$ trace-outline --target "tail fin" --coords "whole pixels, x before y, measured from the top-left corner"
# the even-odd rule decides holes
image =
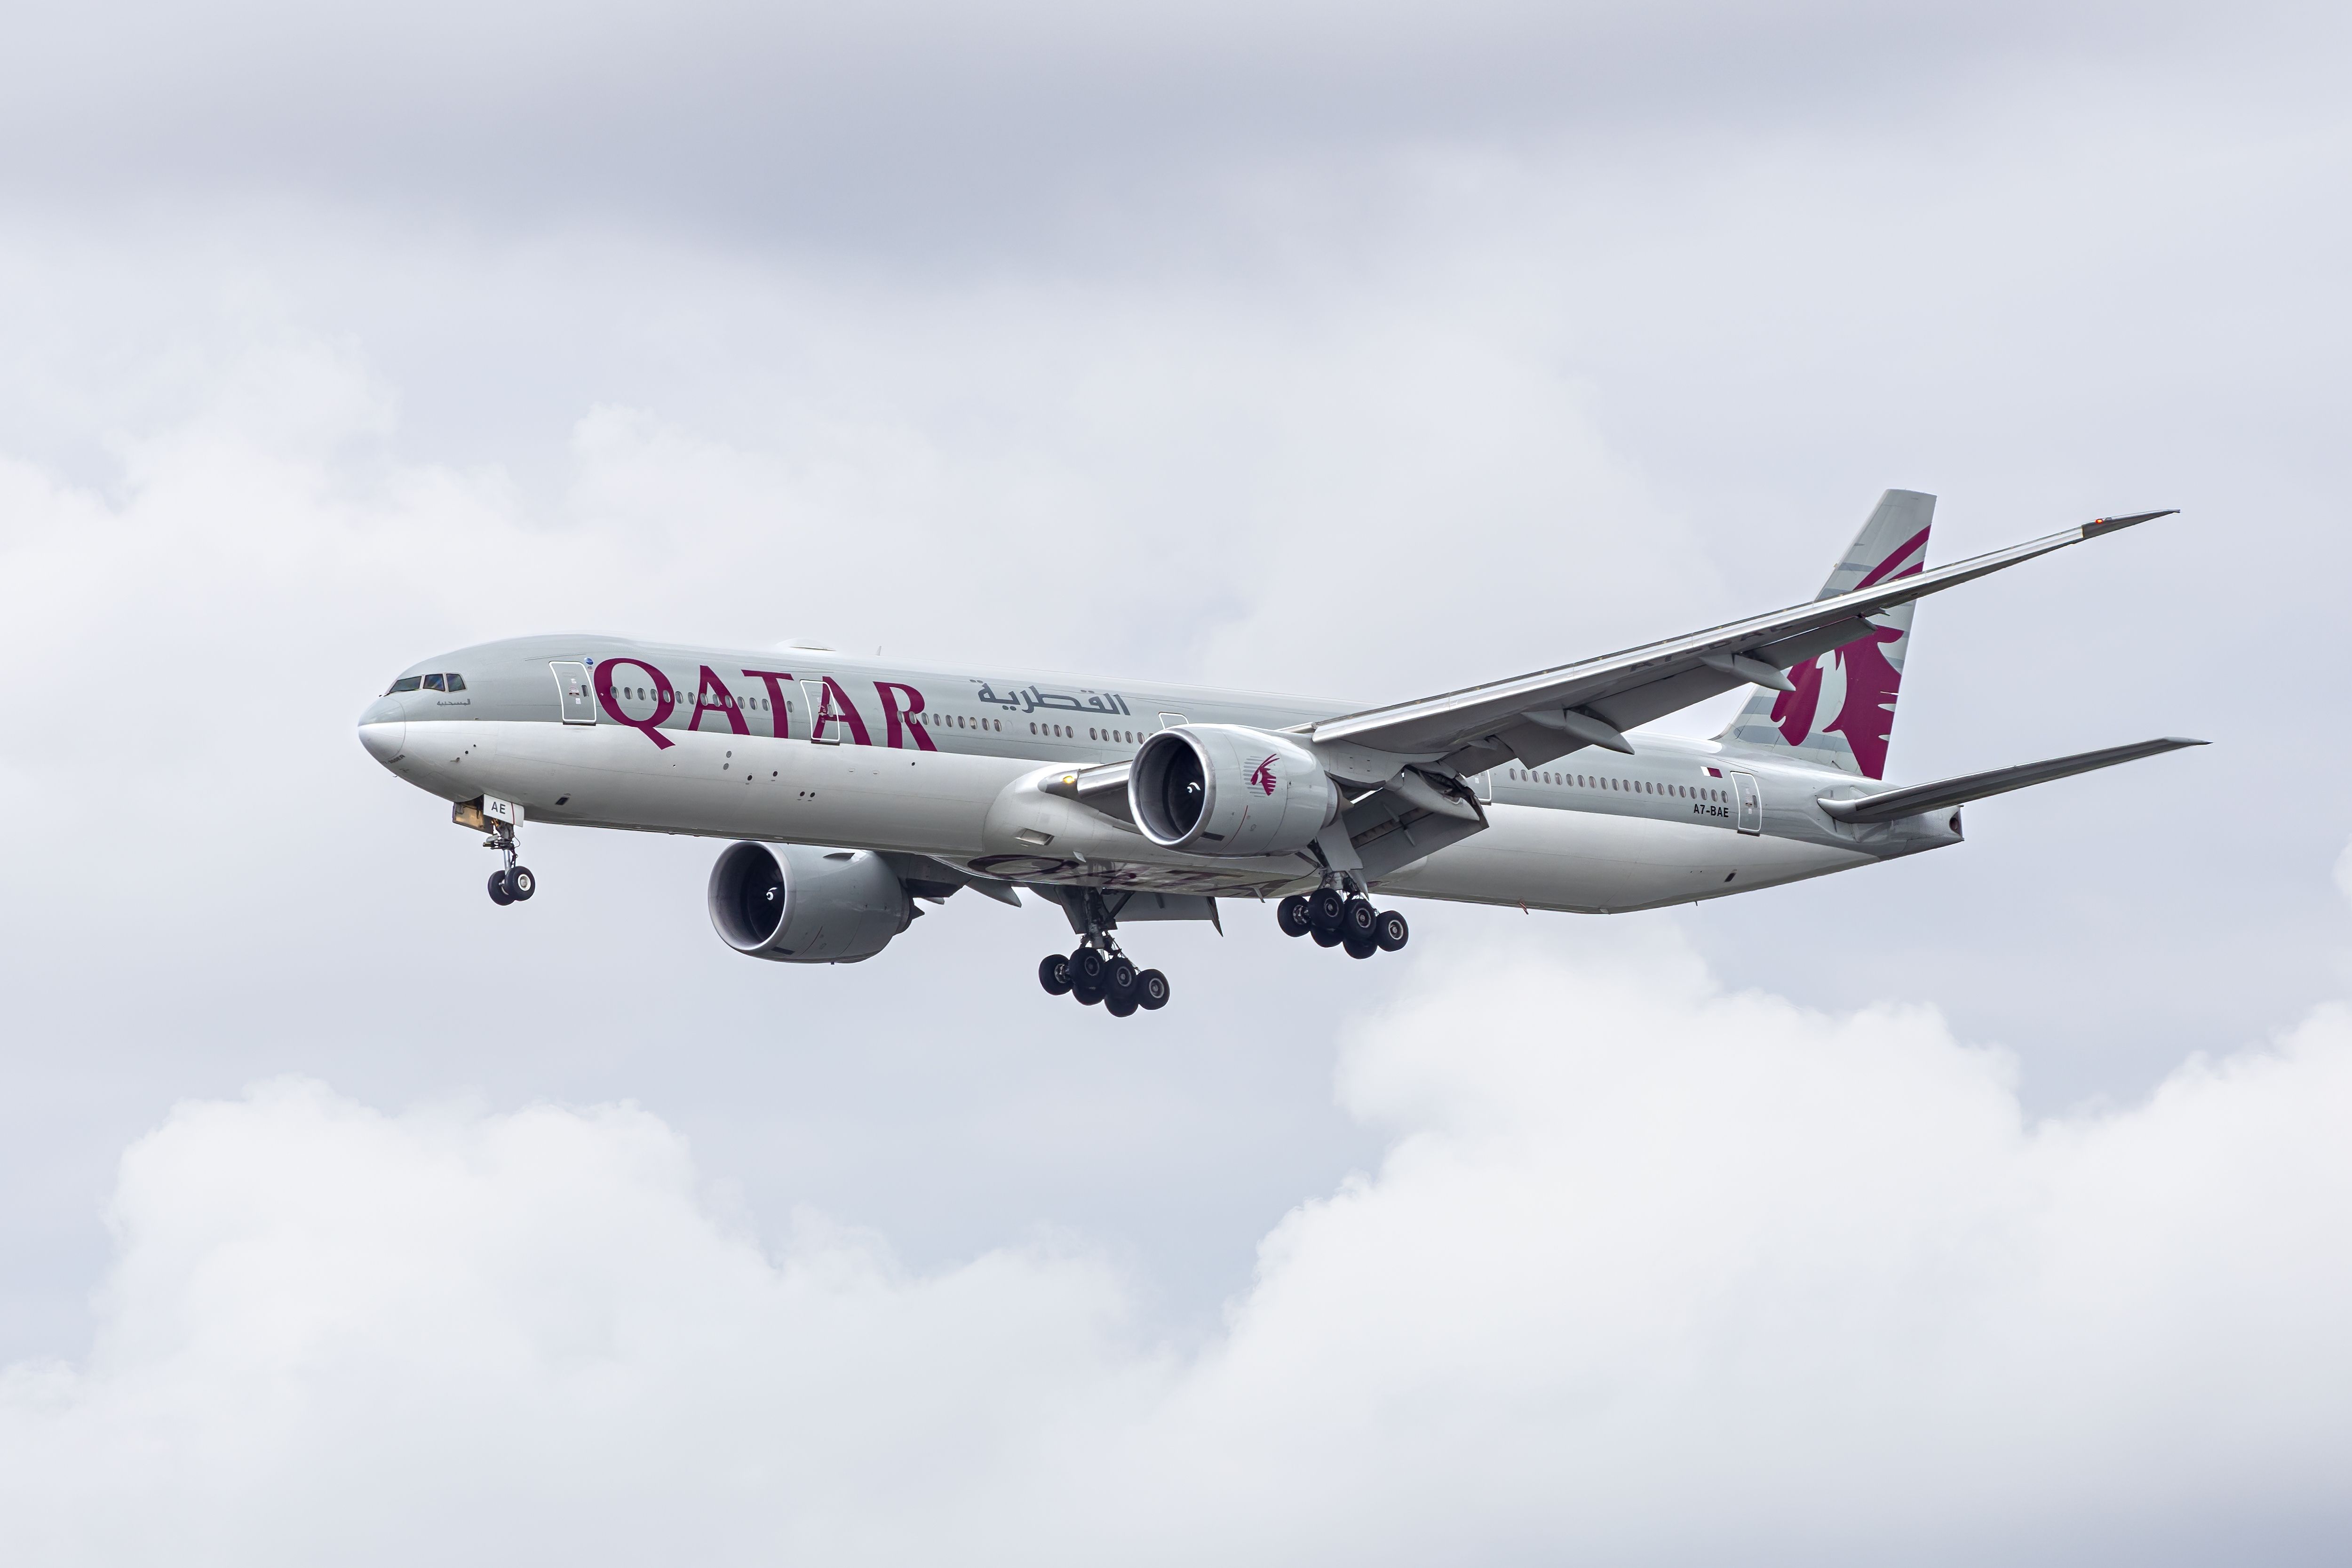
[[[1726,744],[1792,752],[1807,760],[1874,779],[1883,777],[1915,605],[1908,603],[1873,619],[1875,634],[1801,663],[1786,671],[1796,689],[1786,694],[1759,689],[1717,739]],[[1816,597],[1851,592],[1923,571],[1936,497],[1889,489]]]

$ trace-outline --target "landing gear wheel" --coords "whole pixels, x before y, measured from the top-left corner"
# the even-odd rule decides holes
[[[1356,897],[1346,900],[1339,929],[1350,941],[1371,940],[1374,936],[1379,915],[1366,898]]]
[[[1312,939],[1318,947],[1328,948],[1339,946],[1345,940],[1341,932],[1337,930],[1328,930],[1318,928],[1311,931]]]
[[[1145,1010],[1156,1011],[1167,1005],[1170,994],[1169,984],[1162,972],[1154,969],[1142,972],[1137,978],[1136,999],[1139,1005]]]
[[[1073,987],[1070,994],[1083,1005],[1090,1006],[1099,1005],[1105,1001],[1106,994],[1100,989],[1087,986],[1078,985]]]
[[[1350,957],[1358,959],[1369,959],[1380,951],[1378,943],[1373,938],[1350,935],[1343,939],[1343,945]]]
[[[535,875],[527,868],[518,866],[505,872],[506,886],[512,898],[519,901],[529,900],[535,891]]]
[[[1068,955],[1070,977],[1074,985],[1097,990],[1104,989],[1108,961],[1101,950],[1085,945]]]
[[[1406,946],[1410,933],[1408,922],[1402,914],[1392,910],[1379,912],[1374,931],[1374,938],[1381,949],[1386,952],[1396,952]]]
[[[488,895],[494,903],[503,907],[515,902],[515,896],[508,889],[505,871],[501,870],[491,874],[488,882]]]
[[[1131,992],[1124,995],[1114,993],[1106,997],[1104,1004],[1105,1010],[1113,1016],[1125,1017],[1131,1016],[1137,1009],[1139,1004],[1139,998]]]
[[[1122,955],[1113,957],[1106,973],[1106,989],[1113,998],[1131,994],[1137,983],[1138,973],[1132,963]]]
[[[1285,934],[1295,938],[1307,935],[1313,927],[1307,912],[1308,900],[1303,895],[1295,894],[1281,900],[1277,910],[1277,925]]]
[[[1042,959],[1038,966],[1038,976],[1041,985],[1048,994],[1057,996],[1067,994],[1072,989],[1068,958],[1066,954],[1053,953]]]
[[[1335,931],[1340,929],[1344,918],[1347,901],[1346,897],[1336,889],[1325,888],[1307,897],[1307,913],[1313,928],[1318,931]]]

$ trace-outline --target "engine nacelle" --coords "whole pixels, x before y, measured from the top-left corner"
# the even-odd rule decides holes
[[[1305,849],[1338,813],[1342,803],[1339,790],[1312,752],[1291,737],[1237,726],[1188,723],[1148,735],[1130,763],[1129,809],[1138,826],[1155,845],[1198,854],[1237,857],[1287,854]]]
[[[854,963],[877,954],[915,917],[911,899],[880,856],[869,851],[740,842],[723,850],[709,878],[707,899],[715,929],[730,948],[751,956],[785,963]]]

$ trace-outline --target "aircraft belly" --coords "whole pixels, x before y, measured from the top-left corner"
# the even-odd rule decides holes
[[[1008,781],[1036,765],[1024,761],[710,732],[677,733],[671,746],[656,751],[640,732],[626,727],[504,722],[495,767],[471,777],[463,798],[486,792],[516,801],[534,821],[919,851],[978,854],[988,807]]]
[[[1583,912],[1612,912],[1680,902],[1810,877],[1873,861],[1867,855],[1788,839],[1738,834],[1723,828],[1607,814],[1499,805],[1488,807],[1488,829],[1381,881],[1381,890],[1397,894]]]

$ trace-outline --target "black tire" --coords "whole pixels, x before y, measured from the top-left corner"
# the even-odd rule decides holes
[[[1318,931],[1335,931],[1341,928],[1348,900],[1337,889],[1323,889],[1309,896],[1307,911],[1312,927]]]
[[[1393,910],[1380,911],[1375,927],[1374,937],[1381,950],[1387,952],[1400,951],[1406,946],[1410,936],[1409,924],[1402,914]]]
[[[1277,925],[1285,934],[1295,938],[1307,935],[1312,928],[1307,912],[1307,899],[1303,895],[1293,894],[1281,900],[1277,910]]]
[[[528,868],[518,866],[506,873],[506,885],[512,897],[519,901],[530,900],[535,891],[535,876]]]
[[[1351,939],[1372,940],[1377,927],[1378,913],[1367,900],[1358,897],[1347,900],[1340,927],[1342,933]]]
[[[1156,1011],[1167,1005],[1170,994],[1169,984],[1162,972],[1154,969],[1142,972],[1138,977],[1136,998],[1139,1005],[1145,1010]]]
[[[1138,1009],[1140,1001],[1134,994],[1130,993],[1124,995],[1114,994],[1107,996],[1104,1005],[1106,1011],[1114,1016],[1126,1017],[1133,1015]]]
[[[1138,980],[1138,973],[1132,963],[1123,956],[1114,956],[1106,973],[1106,992],[1114,999],[1125,996],[1131,997]]]
[[[1072,984],[1102,990],[1108,963],[1106,956],[1100,950],[1088,946],[1074,951],[1068,957]]]
[[[1101,989],[1079,985],[1074,986],[1070,994],[1082,1005],[1090,1006],[1098,1005],[1104,1002],[1106,994]]]
[[[494,903],[502,907],[509,905],[515,901],[513,894],[507,889],[505,872],[501,870],[491,874],[488,879],[488,895]]]
[[[1048,994],[1057,996],[1068,994],[1072,988],[1067,955],[1054,952],[1041,960],[1038,968],[1038,977],[1042,987]]]
[[[1317,928],[1310,934],[1317,946],[1328,949],[1340,945],[1344,939],[1341,933],[1336,930],[1327,930]]]
[[[1373,938],[1351,936],[1344,938],[1343,945],[1349,956],[1356,959],[1369,959],[1380,951],[1378,943]]]

